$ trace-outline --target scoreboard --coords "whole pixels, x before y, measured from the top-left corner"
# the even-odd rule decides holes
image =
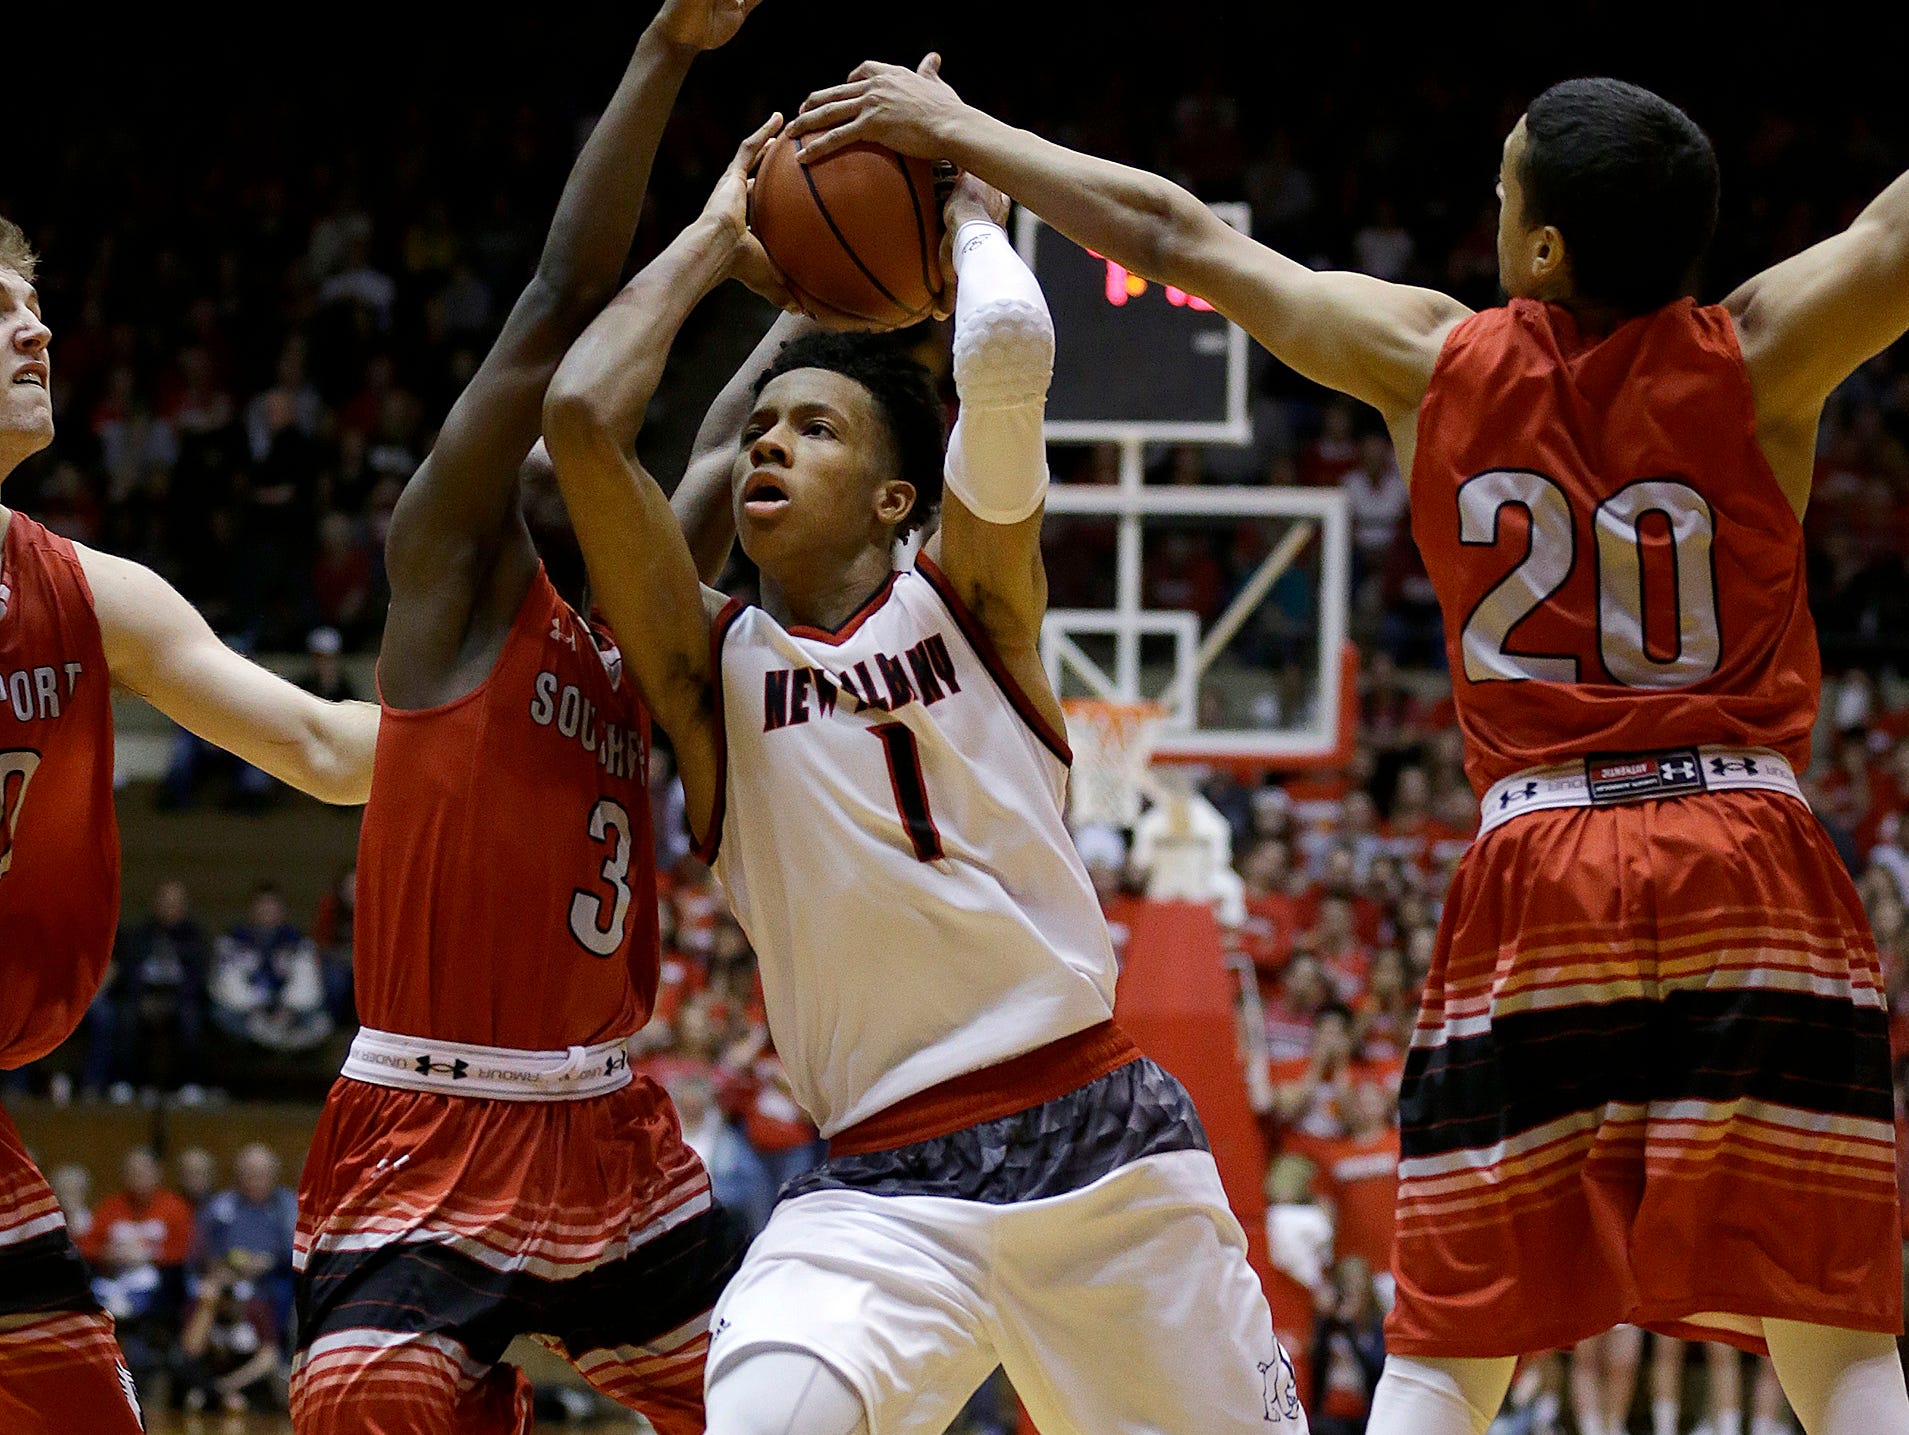
[[[1248,442],[1250,437],[1246,410],[1247,340],[1245,334],[1197,296],[1143,279],[1110,260],[1078,246],[1023,208],[1017,213],[1016,246],[1041,283],[1054,319],[1057,335],[1056,368],[1048,399],[1046,434],[1053,441]],[[1244,204],[1218,204],[1213,212],[1238,230],[1249,227]]]

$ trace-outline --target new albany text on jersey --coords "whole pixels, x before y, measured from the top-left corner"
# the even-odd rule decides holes
[[[848,701],[854,713],[870,709],[891,713],[917,700],[929,706],[960,690],[953,657],[943,636],[938,632],[897,655],[882,653],[835,673],[809,666],[769,670],[764,676],[765,732],[808,722],[813,715],[832,716],[839,698]]]

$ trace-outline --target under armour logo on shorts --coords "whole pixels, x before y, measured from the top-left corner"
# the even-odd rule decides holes
[[[1757,775],[1758,771],[1756,759],[1727,759],[1719,757],[1711,759],[1711,770],[1717,775],[1721,776],[1733,772],[1741,772],[1747,775]]]
[[[436,1062],[429,1054],[416,1057],[416,1071],[420,1075],[448,1074],[454,1081],[466,1078],[468,1070],[468,1062],[461,1058],[448,1062]]]
[[[1685,782],[1693,780],[1697,775],[1697,768],[1695,762],[1689,759],[1672,759],[1664,762],[1662,771],[1666,781]]]
[[[1277,1359],[1267,1362],[1259,1362],[1257,1366],[1263,1381],[1264,1421],[1274,1424],[1297,1423],[1304,1418],[1296,1378],[1291,1362],[1283,1348],[1276,1348]]]
[[[1500,796],[1501,809],[1507,808],[1514,803],[1535,798],[1538,792],[1538,782],[1528,781],[1522,789],[1512,788],[1506,789]]]

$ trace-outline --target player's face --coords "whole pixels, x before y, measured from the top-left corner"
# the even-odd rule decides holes
[[[898,459],[888,426],[873,396],[859,383],[833,371],[801,368],[776,377],[764,389],[742,431],[732,473],[732,492],[738,535],[746,553],[772,578],[796,563],[847,563],[871,543],[885,543],[913,503],[913,486],[893,477]]]
[[[53,431],[48,344],[51,333],[40,316],[38,294],[26,278],[10,268],[0,268],[0,382],[6,389],[0,400],[0,453],[10,459],[7,468],[50,443]]]

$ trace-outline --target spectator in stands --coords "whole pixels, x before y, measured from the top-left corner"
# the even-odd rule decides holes
[[[767,1047],[767,1026],[759,1024],[746,1040],[748,1045],[762,1044],[763,1049],[745,1065],[749,1084],[743,1106],[743,1129],[750,1145],[763,1162],[773,1189],[779,1192],[785,1183],[814,1168],[826,1153],[826,1146],[793,1095],[785,1068],[772,1047]],[[732,1067],[738,1064],[733,1056],[727,1060]]]
[[[1399,1132],[1395,1124],[1391,1088],[1370,1079],[1355,1082],[1342,1112],[1347,1135],[1321,1149],[1321,1180],[1335,1215],[1335,1256],[1355,1256],[1367,1262],[1386,1308],[1391,1305],[1392,1283],[1390,1263],[1401,1152]]]
[[[763,1162],[740,1132],[727,1120],[717,1104],[713,1083],[702,1075],[685,1072],[665,1083],[665,1089],[678,1112],[686,1144],[701,1158],[709,1174],[714,1197],[738,1216],[752,1239],[766,1224],[776,1193]]]
[[[322,1042],[332,1030],[316,946],[289,922],[282,894],[274,883],[262,882],[254,889],[246,920],[217,942],[211,985],[211,1009],[214,1025],[229,1037],[277,1051],[306,1050]]]
[[[210,1409],[229,1413],[285,1410],[289,1369],[280,1348],[284,1332],[269,1301],[262,1299],[248,1262],[228,1258],[214,1262],[205,1274],[182,1332],[174,1368],[175,1404],[189,1412]]]
[[[1303,1060],[1276,1061],[1272,1063],[1269,1114],[1279,1132],[1285,1133],[1288,1147],[1309,1155],[1318,1150],[1318,1143],[1340,1139],[1346,1132],[1342,1113],[1352,1090],[1352,1012],[1340,1002],[1327,1002],[1316,1014],[1310,1051]]]
[[[1356,1004],[1355,1047],[1363,1061],[1376,1065],[1402,1068],[1418,1013],[1418,993],[1409,983],[1405,957],[1396,945],[1380,948],[1372,958],[1366,989]]]
[[[200,1147],[191,1147],[181,1151],[175,1161],[178,1194],[196,1214],[217,1191],[218,1173],[217,1161],[211,1153]]]
[[[318,521],[317,550],[312,562],[310,582],[313,613],[334,634],[341,629],[361,634],[369,629],[376,572],[373,555],[357,520],[351,514],[335,510],[325,512]]]
[[[127,1079],[139,1086],[171,1091],[202,1080],[201,1060],[206,1016],[208,941],[204,928],[193,915],[185,883],[169,878],[157,888],[149,915],[123,934],[120,952],[120,1016],[117,1033]]]
[[[1352,523],[1356,583],[1362,586],[1383,576],[1394,544],[1405,522],[1409,501],[1406,484],[1398,469],[1390,443],[1382,434],[1368,433],[1360,442],[1360,463],[1342,476],[1340,486],[1347,498]],[[1377,611],[1378,589],[1375,581],[1360,600],[1367,609]]]
[[[296,1224],[296,1198],[293,1191],[279,1183],[279,1159],[269,1147],[254,1143],[241,1148],[235,1159],[235,1186],[211,1197],[196,1214],[193,1265],[206,1276],[223,1266],[254,1285],[273,1313],[276,1329],[283,1330],[290,1312],[292,1288],[292,1258]]]
[[[319,952],[326,1009],[335,1025],[352,1028],[357,1024],[353,983],[353,956],[356,871],[353,863],[338,873],[320,898],[313,920],[311,938]]]
[[[1314,1047],[1317,1017],[1333,998],[1332,990],[1319,959],[1307,951],[1292,955],[1275,986],[1269,992],[1262,987],[1262,1000],[1265,1009],[1269,1058],[1275,1063],[1305,1060]]]
[[[1349,897],[1328,894],[1319,901],[1317,925],[1300,938],[1299,945],[1320,962],[1340,1001],[1350,1003],[1359,1000],[1365,992],[1369,976],[1371,954],[1354,929],[1354,905]]]
[[[156,1262],[152,1247],[135,1225],[116,1224],[102,1247],[88,1257],[92,1270],[90,1289],[93,1297],[115,1322],[114,1333],[136,1388],[147,1386],[152,1376],[166,1367],[177,1326],[179,1283],[169,1279]]]
[[[88,1240],[94,1224],[94,1216],[91,1203],[92,1179],[86,1168],[77,1164],[67,1163],[54,1168],[48,1174],[48,1182],[74,1243],[79,1245]]]
[[[345,674],[340,658],[343,646],[339,630],[328,625],[311,629],[306,638],[306,648],[310,665],[297,680],[299,686],[326,701],[359,700],[362,696],[357,685]]]
[[[193,1210],[180,1195],[164,1187],[162,1166],[152,1149],[141,1147],[127,1152],[122,1165],[122,1189],[104,1198],[94,1210],[92,1228],[85,1240],[77,1242],[83,1254],[93,1260],[115,1241],[133,1243],[142,1257],[160,1269],[181,1270],[186,1262],[193,1234]]]
[[[1329,1283],[1321,1289],[1312,1345],[1312,1383],[1307,1408],[1313,1435],[1364,1435],[1372,1396],[1384,1362],[1383,1313],[1375,1292],[1371,1266],[1359,1256],[1345,1256],[1336,1262]]]

